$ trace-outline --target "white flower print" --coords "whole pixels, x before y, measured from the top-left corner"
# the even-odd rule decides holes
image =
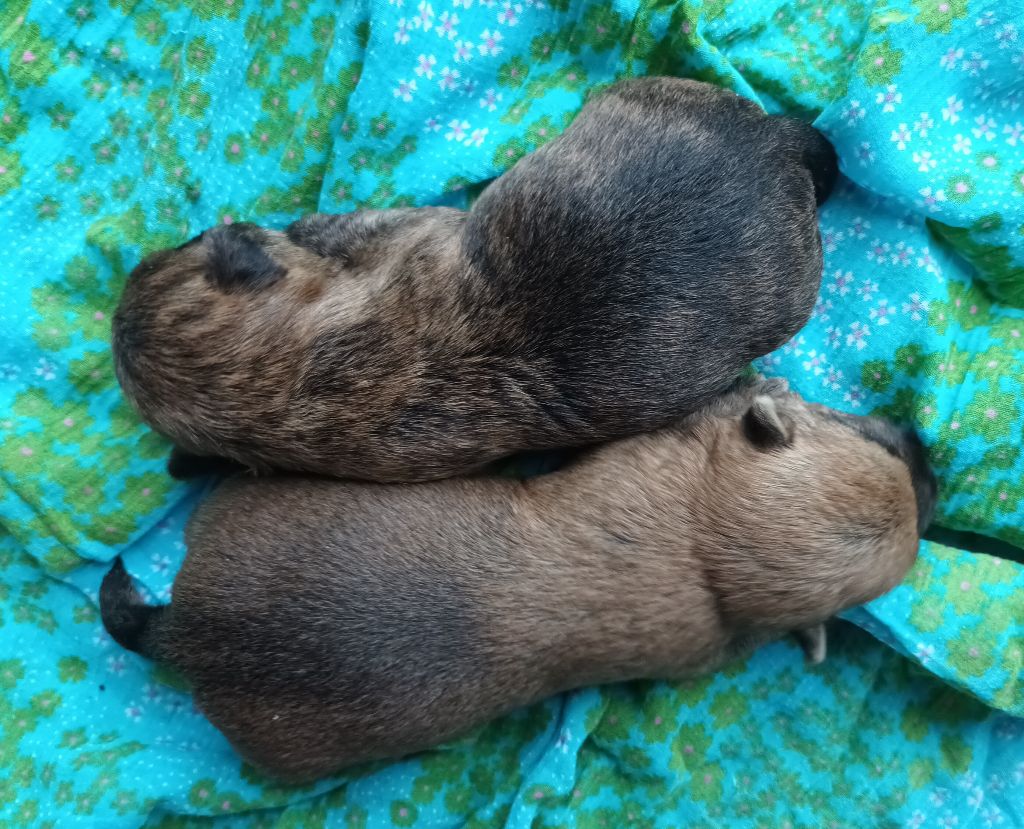
[[[938,212],[941,208],[939,203],[945,201],[945,195],[944,190],[940,189],[934,192],[931,187],[925,187],[918,190],[923,199],[918,203],[932,212]]]
[[[567,729],[562,731],[561,731],[556,741],[555,746],[564,754],[569,752],[569,745],[572,738],[572,733]]]
[[[785,343],[782,350],[788,354],[793,354],[798,357],[804,353],[802,347],[805,343],[805,338],[801,335],[796,335]]]
[[[956,153],[962,153],[966,155],[970,154],[972,150],[972,141],[970,137],[958,133],[954,136],[953,151]]]
[[[976,26],[981,28],[993,25],[997,22],[993,11],[985,11],[981,17],[976,20]]]
[[[411,28],[411,26],[404,16],[398,20],[397,28],[394,36],[395,44],[404,45],[408,43],[410,39],[409,33]]]
[[[830,320],[830,312],[834,307],[831,300],[819,298],[816,303],[812,313],[812,317],[824,321]]]
[[[478,47],[480,54],[484,56],[496,56],[504,49],[499,43],[504,39],[500,32],[496,30],[493,33],[488,30],[484,30],[480,36],[481,42]]]
[[[450,131],[444,135],[447,140],[460,142],[464,140],[466,136],[466,132],[471,125],[466,121],[460,121],[454,118],[449,124]]]
[[[499,13],[497,19],[499,23],[513,27],[517,25],[519,21],[519,17],[523,9],[521,4],[512,2],[512,0],[505,0]]]
[[[853,408],[859,408],[865,398],[865,394],[862,388],[858,385],[854,385],[848,390],[844,396],[844,401],[848,403]]]
[[[843,239],[843,233],[830,228],[822,228],[821,235],[822,246],[825,252],[830,253],[834,252],[837,248],[837,244]]]
[[[964,51],[962,48],[956,49],[950,47],[943,55],[940,59],[940,65],[947,70],[953,70],[964,55]]]
[[[837,392],[841,387],[844,375],[842,371],[833,367],[828,369],[822,379],[823,386]]]
[[[502,100],[502,93],[496,93],[493,88],[489,88],[484,93],[484,97],[480,98],[479,103],[480,106],[490,112],[495,111],[498,102]]]
[[[439,21],[435,26],[435,31],[438,36],[453,40],[457,34],[457,29],[455,28],[459,23],[459,19],[457,15],[446,11],[441,14]]]
[[[879,239],[874,239],[871,243],[867,252],[867,257],[869,261],[873,261],[881,263],[887,261],[890,248],[890,244],[881,242]]]
[[[827,345],[833,348],[837,348],[841,344],[842,338],[842,333],[837,326],[828,326],[826,329],[826,336],[825,340]]]
[[[870,328],[865,324],[859,321],[855,321],[848,326],[850,330],[846,337],[846,346],[855,346],[857,350],[863,350],[867,345],[867,339],[870,334]]]
[[[1002,132],[1003,134],[1009,136],[1004,140],[1011,146],[1015,146],[1024,134],[1024,124],[1017,122],[1012,126],[1008,124],[1004,125]]]
[[[107,669],[109,673],[119,676],[123,674],[126,666],[126,657],[122,654],[118,653],[107,658],[106,663]]]
[[[397,8],[400,8],[404,6],[404,0],[388,0],[388,5],[393,5]]]
[[[760,362],[762,370],[768,370],[777,367],[781,364],[781,357],[775,354],[768,354],[761,358]]]
[[[865,238],[867,230],[870,230],[871,226],[870,222],[859,216],[852,221],[850,232],[852,236],[857,239],[861,239]]]
[[[417,89],[416,80],[410,81],[400,80],[398,85],[393,91],[394,96],[405,102],[410,102],[414,93]]]
[[[952,125],[956,124],[960,119],[959,112],[963,111],[963,101],[959,99],[955,94],[946,99],[947,106],[943,108],[941,112],[943,120],[948,122]]]
[[[1003,813],[995,806],[991,806],[986,808],[980,813],[983,819],[986,827],[990,827],[995,826],[1004,822]]]
[[[829,293],[844,296],[849,292],[854,280],[852,272],[848,271],[836,270],[833,276],[833,280],[827,287]]]
[[[869,313],[869,317],[876,325],[881,326],[889,324],[890,318],[893,314],[893,308],[889,307],[887,299],[881,299],[876,307],[872,308]]]
[[[470,97],[475,96],[479,82],[472,78],[470,78],[463,82],[460,91],[466,96]]]
[[[461,76],[460,70],[450,68],[446,66],[441,70],[440,75],[439,85],[442,90],[451,91],[455,89],[458,85],[458,81]]]
[[[933,806],[939,807],[945,804],[948,798],[949,793],[947,789],[940,787],[932,791],[929,796],[929,799]]]
[[[171,561],[169,557],[162,555],[158,553],[154,553],[151,557],[151,569],[154,573],[165,574],[169,572],[171,565]]]
[[[892,263],[897,265],[908,266],[911,262],[914,252],[914,248],[901,241],[897,245],[891,256]]]
[[[134,702],[130,702],[128,706],[125,709],[125,714],[131,721],[138,721],[141,719],[143,712],[142,708]]]
[[[984,800],[984,791],[979,787],[974,787],[971,791],[967,798],[968,805],[975,809],[979,808]]]
[[[841,116],[846,122],[848,126],[854,126],[860,120],[866,117],[866,109],[856,100],[851,100],[847,106],[841,111]]]
[[[902,304],[902,310],[904,314],[908,314],[913,322],[921,321],[927,313],[929,306],[929,302],[921,297],[917,291],[908,296],[909,301]]]
[[[914,130],[922,137],[927,137],[929,130],[934,127],[934,121],[927,112],[922,112],[917,120],[914,124]]]
[[[896,84],[889,84],[884,92],[879,92],[876,96],[876,103],[882,105],[882,112],[891,112],[895,111],[895,107],[902,102],[903,95],[899,92]]]
[[[975,118],[976,127],[972,128],[972,132],[976,138],[980,138],[984,137],[987,141],[995,137],[996,122],[986,115],[980,115]]]
[[[803,367],[805,371],[812,372],[815,377],[820,376],[824,371],[827,364],[827,357],[823,354],[818,354],[816,350],[811,350],[808,354],[808,360],[803,361]]]
[[[1018,38],[1018,34],[1016,26],[1012,23],[1005,23],[999,30],[995,36],[996,41],[1000,49],[1006,48],[1010,48],[1012,44],[1016,42]]]
[[[474,45],[468,41],[458,40],[455,44],[454,62],[458,63],[463,61],[467,62],[473,59]]]
[[[947,829],[951,829],[959,824],[959,817],[951,812],[947,811],[939,821],[939,825]]]
[[[441,123],[440,116],[436,116],[427,119],[425,123],[424,130],[426,132],[436,132],[440,130],[442,125]]]
[[[913,162],[918,165],[918,170],[922,172],[927,172],[935,168],[937,162],[932,156],[931,151],[923,151],[919,153],[914,151],[911,158]]]
[[[434,55],[430,55],[420,54],[417,60],[417,64],[413,71],[418,75],[432,80],[434,73],[434,67],[438,61]]]
[[[426,0],[422,0],[417,7],[417,15],[413,20],[413,26],[418,29],[422,28],[425,32],[430,30],[433,25],[434,12],[431,5]]]
[[[1015,66],[1024,66],[1024,50],[1020,50],[1015,53],[1011,59],[1011,63]]]
[[[972,52],[970,58],[961,62],[961,70],[967,72],[970,77],[977,77],[980,73],[988,68],[989,64],[989,60],[983,58],[983,55],[979,52]]]
[[[464,142],[466,146],[474,146],[478,147],[482,145],[489,131],[487,127],[480,129],[475,129],[470,136]]]
[[[21,371],[20,367],[9,363],[0,367],[0,379],[7,381],[13,381],[20,375]]]
[[[55,379],[56,375],[56,365],[45,358],[40,358],[37,366],[34,371],[35,375],[40,377],[45,381],[51,381]]]
[[[869,301],[878,291],[878,283],[874,282],[870,279],[863,279],[857,290],[857,293],[863,301]]]
[[[452,0],[452,6],[456,8],[460,8],[468,9],[472,6],[473,0]]]
[[[906,823],[907,829],[918,829],[924,824],[926,817],[924,813],[916,809]]]
[[[871,143],[864,140],[856,150],[856,154],[860,162],[861,166],[866,166],[875,161],[875,154],[871,149]]]
[[[915,654],[916,658],[920,661],[922,665],[927,665],[935,655],[935,649],[934,645],[921,643],[918,643],[916,647]]]
[[[892,131],[891,136],[891,141],[897,144],[897,150],[905,150],[909,141],[911,140],[912,135],[905,122],[898,125],[897,129]]]

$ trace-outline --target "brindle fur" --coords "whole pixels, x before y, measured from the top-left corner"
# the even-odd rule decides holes
[[[189,550],[168,607],[143,606],[122,566],[115,566],[101,588],[102,619],[117,642],[171,665],[192,683],[197,704],[246,759],[276,777],[305,781],[363,761],[402,756],[446,741],[508,710],[576,686],[645,677],[677,678],[710,670],[755,645],[799,630],[811,657],[824,656],[821,623],[845,608],[873,599],[895,585],[911,565],[934,502],[935,486],[916,436],[879,421],[843,417],[804,402],[775,383],[739,386],[707,409],[665,429],[593,449],[559,472],[522,482],[492,478],[458,478],[412,486],[389,486],[290,476],[227,479],[199,509],[187,530]]]
[[[766,115],[753,103],[730,92],[689,80],[648,78],[621,82],[590,101],[563,135],[522,160],[488,189],[469,212],[434,207],[306,217],[279,233],[249,225],[217,226],[177,249],[149,256],[131,274],[114,322],[113,346],[121,385],[144,419],[192,456],[224,456],[256,470],[290,470],[384,481],[432,479],[469,471],[513,452],[584,445],[656,428],[699,408],[724,391],[749,361],[781,345],[807,321],[819,286],[822,260],[815,207],[826,197],[837,174],[834,151],[823,136],[805,123]]]

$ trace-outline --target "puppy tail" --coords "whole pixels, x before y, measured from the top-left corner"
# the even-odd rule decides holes
[[[159,655],[160,629],[170,606],[151,606],[144,604],[131,579],[121,559],[117,558],[102,582],[99,593],[100,614],[103,625],[112,638],[121,646],[151,659],[157,659]]]
[[[839,172],[837,155],[834,148],[826,136],[816,128],[808,124],[802,124],[805,139],[804,162],[811,174],[815,195],[816,203],[819,207],[827,200],[835,185]]]

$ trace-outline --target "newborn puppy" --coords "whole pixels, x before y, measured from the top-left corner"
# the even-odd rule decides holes
[[[303,477],[231,478],[197,510],[187,533],[189,550],[168,607],[142,605],[120,562],[106,576],[99,594],[103,623],[118,643],[176,668],[193,686],[196,703],[248,761],[278,778],[309,780],[364,761],[398,757],[437,745],[511,709],[578,686],[649,677],[682,677],[710,670],[761,642],[804,630],[812,648],[822,644],[816,627],[839,611],[877,597],[897,584],[915,559],[919,537],[931,515],[936,487],[917,437],[882,422],[836,414],[765,383],[739,389],[674,426],[595,449],[559,472],[522,482],[493,478],[457,478],[414,486],[361,484]]]
[[[837,171],[834,151],[823,135],[804,123],[765,115],[753,102],[700,82],[649,77],[619,83],[590,101],[563,135],[525,158],[489,187],[469,212],[431,207],[308,216],[279,233],[250,225],[216,226],[177,249],[156,253],[138,265],[128,282],[113,324],[113,348],[121,386],[146,421],[181,447],[174,469],[189,475],[191,454],[202,471],[219,455],[258,471],[289,470],[383,481],[423,480],[461,474],[518,451],[586,445],[659,427],[704,405],[727,388],[746,364],[786,342],[809,318],[819,286],[822,256],[815,209],[832,187]]]

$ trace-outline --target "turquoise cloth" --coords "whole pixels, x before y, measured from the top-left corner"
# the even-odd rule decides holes
[[[179,242],[213,223],[247,219],[279,227],[304,212],[416,204],[464,205],[487,181],[564,128],[590,89],[625,74],[662,73],[706,79],[818,124],[840,154],[843,182],[820,214],[826,261],[820,302],[807,328],[760,366],[823,404],[912,422],[922,431],[942,482],[938,525],[1015,548],[1024,546],[1024,458],[1021,454],[1024,300],[1024,14],[1019,4],[944,0],[824,3],[661,0],[345,0],[8,0],[0,10],[0,729],[0,826],[162,826],[515,827],[820,827],[1024,826],[1024,567],[1010,559],[928,543],[905,584],[837,625],[826,664],[806,670],[793,644],[776,644],[714,676],[687,684],[639,683],[569,694],[514,714],[436,752],[301,789],[277,788],[241,766],[224,741],[158,668],[115,647],[98,624],[94,595],[108,561],[119,552],[155,600],[165,600],[183,553],[182,526],[204,487],[175,485],[163,472],[168,447],[139,424],[117,390],[108,350],[109,321],[126,274],[142,253]]]

